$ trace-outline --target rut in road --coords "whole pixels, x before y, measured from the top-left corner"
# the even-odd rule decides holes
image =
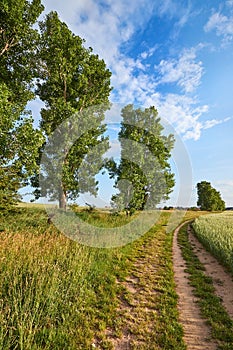
[[[204,265],[206,272],[206,274],[212,278],[215,291],[216,295],[220,297],[223,305],[229,315],[233,320],[233,278],[219,262],[211,254],[207,252],[203,246],[194,235],[190,226],[188,229],[190,242],[194,250],[194,252],[200,261]]]
[[[180,321],[183,325],[185,335],[184,339],[187,345],[188,349],[216,349],[216,344],[213,342],[206,341],[210,336],[210,331],[202,317],[197,303],[197,299],[193,296],[192,289],[188,281],[188,274],[185,272],[186,264],[182,256],[180,247],[177,242],[177,235],[180,228],[185,224],[183,224],[175,230],[173,244],[173,258],[176,287],[177,294],[179,295],[179,301],[178,306],[180,314]],[[188,237],[195,255],[199,259],[205,270],[205,275],[212,279],[215,293],[221,300],[223,306],[231,319],[233,319],[233,277],[226,270],[204,247],[195,236],[190,224],[187,229]]]
[[[206,321],[202,318],[199,307],[197,303],[197,299],[193,296],[193,288],[189,285],[188,274],[185,272],[186,268],[186,263],[182,256],[181,250],[178,244],[177,239],[177,235],[180,229],[186,222],[177,228],[174,233],[173,246],[173,259],[174,277],[176,285],[176,291],[179,297],[178,306],[180,317],[180,321],[183,326],[184,332],[184,340],[187,346],[187,349],[194,350],[212,350],[217,349],[217,345],[211,339],[210,330],[206,323]]]

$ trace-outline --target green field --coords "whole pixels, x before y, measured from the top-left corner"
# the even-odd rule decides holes
[[[218,214],[212,214],[205,216],[203,216],[195,220],[193,227],[198,238],[211,253],[222,263],[226,266],[233,272],[233,213],[228,211]]]
[[[59,232],[54,225],[47,223],[47,213],[39,206],[22,206],[9,213],[1,216],[0,231],[0,350],[19,349],[24,350],[39,349],[84,350],[93,349],[93,344],[98,344],[97,349],[114,349],[106,331],[111,329],[111,337],[121,337],[123,329],[130,324],[130,332],[140,343],[141,349],[186,349],[182,339],[183,333],[182,328],[178,321],[177,298],[173,277],[172,252],[173,232],[166,232],[171,212],[167,211],[162,212],[157,222],[148,232],[138,239],[122,247],[108,249],[104,248],[92,248],[71,240]],[[130,315],[119,312],[119,306],[123,299],[129,305],[133,302],[123,286],[125,278],[133,275],[137,276],[142,291],[141,304],[134,308],[134,322]],[[82,219],[99,226],[111,227],[123,225],[135,217],[118,216],[96,210],[90,213],[82,209],[78,214]],[[192,219],[202,213],[188,211],[184,219]],[[139,270],[135,272],[135,265],[138,261],[145,262]],[[135,344],[135,350],[140,345]],[[152,328],[148,327],[149,322]]]
[[[112,345],[107,338],[105,330],[111,328],[114,335],[119,337],[124,326],[124,317],[117,314],[118,306],[125,293],[120,282],[124,281],[125,277],[131,274],[138,259],[147,259],[157,266],[155,273],[151,274],[149,269],[140,282],[149,288],[143,302],[148,302],[147,297],[156,287],[157,291],[157,298],[153,302],[159,310],[154,321],[154,332],[148,331],[147,337],[144,327],[148,316],[139,324],[137,329],[131,329],[138,336],[142,333],[147,345],[151,343],[151,349],[163,345],[163,349],[184,348],[182,337],[182,329],[177,319],[176,301],[177,297],[174,291],[174,286],[172,266],[172,233],[165,233],[171,212],[163,212],[155,226],[141,238],[123,247],[108,249],[92,248],[78,243],[69,239],[63,235],[52,225],[48,225],[46,212],[40,207],[21,207],[1,217],[0,258],[0,349],[31,349],[92,349],[93,341],[98,341],[102,349],[111,349]],[[105,225],[121,225],[130,220],[125,216],[112,216],[106,213],[95,212],[89,214],[85,212],[79,213],[85,218],[97,224],[104,221]],[[197,214],[188,212],[189,218]],[[138,310],[138,320],[143,312]]]

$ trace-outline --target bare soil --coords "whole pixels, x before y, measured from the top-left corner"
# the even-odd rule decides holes
[[[180,228],[185,224],[181,224],[175,231],[173,245],[173,257],[174,271],[176,286],[176,291],[179,297],[178,308],[180,315],[180,321],[183,326],[184,332],[184,340],[188,349],[199,349],[197,350],[206,349],[216,349],[217,345],[210,338],[210,330],[205,321],[202,317],[196,299],[193,295],[192,288],[189,283],[188,278],[188,274],[185,272],[186,264],[182,256],[180,247],[177,242],[177,235]],[[225,269],[203,246],[194,235],[190,226],[188,229],[190,244],[191,242],[194,252],[204,266],[206,275],[212,277],[216,295],[217,295],[221,298],[223,305],[232,319],[233,317],[233,281],[232,277]]]
[[[192,245],[195,253],[201,262],[204,266],[206,270],[206,274],[212,278],[215,290],[216,295],[217,295],[221,298],[223,305],[231,318],[233,319],[233,278],[226,270],[211,254],[207,252],[203,246],[193,234],[191,228],[189,228],[189,238]]]
[[[184,340],[187,346],[187,349],[194,350],[212,350],[217,348],[216,344],[210,340],[210,330],[206,323],[206,321],[202,318],[198,304],[196,299],[193,295],[193,288],[189,285],[188,275],[185,271],[186,267],[186,263],[182,256],[180,247],[177,242],[177,235],[180,229],[184,224],[178,227],[175,231],[174,235],[173,248],[173,259],[174,277],[176,285],[176,291],[179,297],[178,304],[178,309],[180,316],[179,318],[184,330]]]

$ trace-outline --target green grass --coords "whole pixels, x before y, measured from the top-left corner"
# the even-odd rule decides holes
[[[80,245],[63,236],[52,226],[47,226],[47,217],[44,212],[38,209],[18,211],[2,219],[2,225],[4,229],[0,237],[0,300],[1,316],[0,349],[90,349],[93,338],[107,322],[112,309],[115,309],[117,287],[115,287],[114,268],[114,260],[116,252],[112,250],[91,248]]]
[[[182,250],[182,254],[187,263],[187,272],[189,273],[190,283],[194,289],[194,295],[198,298],[198,302],[200,306],[201,312],[204,318],[206,318],[211,328],[211,334],[213,339],[217,340],[218,344],[218,349],[233,349],[233,323],[223,306],[219,297],[215,295],[212,278],[205,275],[204,270],[205,270],[203,265],[194,253],[188,238],[187,227],[189,225],[184,225],[178,233],[178,241]]]
[[[127,328],[132,338],[131,349],[184,349],[186,348],[182,340],[183,334],[182,328],[178,321],[177,302],[177,296],[174,290],[173,270],[172,265],[172,233],[166,234],[166,225],[171,213],[164,213],[157,224],[142,237],[138,240],[123,250],[131,250],[126,253],[128,259],[128,265],[125,272],[125,276],[132,276],[138,280],[139,289],[135,296],[123,289],[121,295],[121,299],[131,307],[120,312],[122,317],[116,325],[116,329],[118,333]],[[124,281],[124,275],[122,280]]]
[[[166,233],[166,227],[170,213],[163,213],[155,226],[147,233],[135,241],[123,247],[108,249],[87,247],[69,239],[63,235],[52,225],[47,225],[47,214],[39,207],[21,207],[8,214],[1,216],[0,253],[0,349],[7,350],[18,349],[23,350],[36,349],[87,350],[93,348],[92,344],[97,343],[99,349],[113,349],[105,330],[110,328],[115,336],[122,334],[122,330],[130,315],[126,314],[119,314],[119,306],[122,299],[128,296],[121,284],[127,276],[138,273],[139,283],[142,289],[141,304],[134,310],[139,322],[131,326],[131,331],[136,343],[141,344],[137,349],[185,349],[182,339],[182,328],[178,321],[178,316],[176,308],[177,298],[174,288],[172,261],[172,233]],[[120,226],[132,219],[125,216],[113,216],[106,213],[95,212],[85,219],[105,227]],[[144,267],[135,268],[138,261],[144,261]],[[151,310],[149,320],[144,305]],[[152,325],[147,330],[146,324]],[[190,216],[198,214],[187,213]]]

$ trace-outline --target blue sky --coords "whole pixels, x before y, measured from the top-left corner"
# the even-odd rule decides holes
[[[112,74],[112,89],[111,102],[126,104],[133,103],[142,106],[154,105],[158,109],[159,115],[167,121],[177,133],[188,153],[192,164],[192,184],[193,190],[190,205],[196,205],[196,183],[203,180],[210,181],[215,188],[221,192],[222,197],[228,206],[233,206],[233,158],[232,154],[233,136],[233,1],[209,0],[205,1],[173,0],[101,0],[42,0],[47,12],[53,10],[57,11],[61,19],[66,22],[73,32],[86,40],[86,45],[92,47],[106,63]],[[173,205],[185,205],[182,196],[187,189],[181,185],[174,191],[180,193],[179,202],[173,194],[169,203]],[[35,111],[37,102],[31,104]],[[182,172],[186,171],[183,165]],[[172,163],[177,163],[173,158]],[[106,187],[101,190],[106,192]]]

